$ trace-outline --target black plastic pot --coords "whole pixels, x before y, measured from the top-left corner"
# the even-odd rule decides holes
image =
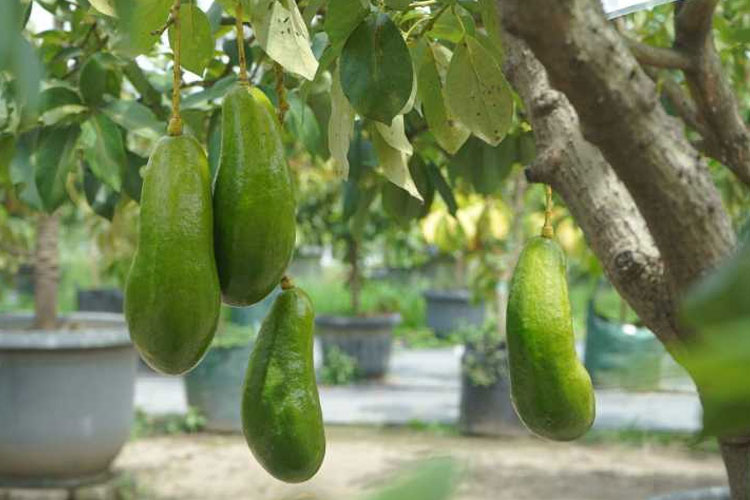
[[[384,376],[387,372],[392,349],[394,327],[400,323],[401,317],[397,314],[366,317],[319,316],[315,320],[316,328],[316,334],[320,341],[325,365],[328,351],[333,347],[337,347],[342,352],[355,359],[359,375],[366,378],[376,378]]]
[[[470,326],[480,327],[484,324],[485,312],[485,306],[483,302],[476,304],[472,302],[470,292],[466,290],[427,290],[423,294],[426,300],[426,307],[427,325],[435,332],[436,336],[443,338],[448,336],[461,327]]]
[[[523,427],[513,407],[511,397],[509,376],[505,372],[492,384],[488,386],[476,385],[467,373],[462,373],[462,378],[459,420],[459,428],[462,433],[469,435],[499,436],[516,434],[523,431]],[[464,353],[466,357],[473,350],[469,344]],[[504,345],[501,350],[505,352]]]
[[[136,353],[131,344],[123,317],[117,314],[97,313],[76,313],[64,318],[65,328],[52,331],[30,329],[34,318],[29,314],[0,315],[0,487],[72,487],[101,480],[109,476],[109,467],[129,436],[133,418],[133,402],[136,371]]]
[[[77,290],[77,311],[101,312],[122,313],[123,311],[124,296],[122,290],[115,288],[104,288],[100,289]]]

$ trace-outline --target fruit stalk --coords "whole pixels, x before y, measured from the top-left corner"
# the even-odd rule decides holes
[[[180,114],[181,57],[181,36],[180,7],[180,0],[176,0],[171,8],[172,16],[175,32],[175,44],[173,54],[173,77],[172,100],[172,113],[168,127],[168,135],[173,136],[178,136],[182,134],[182,120]]]
[[[244,45],[243,9],[241,0],[236,3],[236,32],[238,49],[239,63],[239,80],[241,84],[249,86],[249,82],[247,76],[247,67],[245,50]]]

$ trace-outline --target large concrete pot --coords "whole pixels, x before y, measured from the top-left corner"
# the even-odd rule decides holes
[[[401,322],[401,315],[394,314],[366,317],[318,316],[315,321],[316,333],[320,341],[325,365],[327,354],[332,347],[336,347],[344,353],[355,359],[359,376],[367,378],[376,378],[384,376],[387,371],[392,349],[393,328]]]
[[[469,290],[429,290],[425,291],[427,324],[439,338],[445,338],[458,329],[465,326],[483,326],[485,316],[485,307],[483,302],[473,304]]]
[[[242,432],[241,410],[242,388],[246,369],[252,349],[253,342],[249,341],[247,345],[226,347],[213,347],[206,355],[199,365],[185,376],[185,385],[188,404],[192,407],[196,407],[206,420],[205,428],[212,431],[227,432]]]
[[[75,313],[64,319],[65,328],[53,331],[32,330],[33,319],[30,314],[0,315],[0,487],[71,487],[97,481],[106,477],[111,463],[129,437],[133,416],[133,402],[137,355],[131,344],[122,315],[105,313]]]

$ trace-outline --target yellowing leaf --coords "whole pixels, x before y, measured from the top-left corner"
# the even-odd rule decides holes
[[[340,72],[338,66],[332,76],[331,95],[331,113],[328,126],[328,136],[329,150],[335,164],[337,174],[343,178],[347,178],[349,173],[348,151],[354,128],[355,112],[343,93],[340,82]]]
[[[374,126],[371,130],[372,141],[375,148],[381,169],[386,178],[393,183],[405,190],[415,198],[421,201],[424,201],[422,196],[419,192],[410,174],[408,167],[408,155],[390,146],[380,133]]]
[[[89,3],[98,11],[104,14],[112,17],[116,17],[116,13],[114,5],[112,0],[89,0]]]
[[[388,126],[380,122],[375,122],[375,126],[383,139],[391,147],[409,156],[413,154],[413,148],[405,133],[404,123],[404,119],[403,115],[398,115],[393,120],[390,126]]]
[[[268,56],[280,64],[287,70],[312,81],[317,73],[318,63],[311,49],[309,34],[303,18],[295,2],[288,0],[255,0],[251,14],[251,21],[259,43]]]

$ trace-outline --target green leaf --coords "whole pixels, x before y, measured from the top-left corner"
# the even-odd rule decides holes
[[[381,194],[383,206],[387,214],[397,222],[401,227],[408,227],[409,223],[414,220],[419,218],[423,211],[424,204],[415,198],[410,193],[390,182],[385,182],[381,189]]]
[[[458,208],[453,192],[451,188],[443,176],[439,168],[432,163],[426,163],[425,167],[428,177],[438,192],[445,203],[451,215],[455,216]]]
[[[115,6],[113,0],[88,0],[92,7],[101,13],[111,17],[116,17],[116,11]]]
[[[75,163],[75,145],[80,133],[80,128],[77,124],[64,127],[50,127],[43,129],[40,135],[38,148],[34,155],[34,178],[43,209],[49,213],[53,212],[67,199],[66,184],[68,174]]]
[[[385,4],[388,8],[396,10],[407,10],[412,0],[385,0]]]
[[[89,108],[79,104],[66,104],[49,110],[45,112],[40,116],[40,120],[45,126],[49,126],[61,124],[79,123]]]
[[[97,106],[103,103],[103,98],[106,93],[118,98],[120,94],[122,75],[120,70],[113,63],[110,59],[100,54],[95,54],[82,66],[79,77],[79,90],[85,102],[91,105]]]
[[[449,169],[455,177],[463,177],[472,184],[476,192],[486,195],[494,194],[499,190],[511,171],[512,166],[518,157],[516,136],[510,135],[495,148],[476,138],[470,138],[451,161],[449,165]]]
[[[497,0],[479,0],[482,23],[486,31],[488,37],[497,52],[501,54],[503,45],[502,42],[500,24],[500,20],[497,8]]]
[[[195,5],[190,3],[183,3],[180,8],[180,15],[181,66],[201,77],[214,52],[214,42],[209,21],[205,13]],[[174,51],[176,44],[176,30],[173,24],[169,29],[169,40],[170,46]]]
[[[428,35],[432,37],[448,41],[454,44],[460,43],[465,34],[473,35],[475,30],[472,17],[461,8],[454,9],[449,9],[442,14],[434,24]],[[458,10],[458,15],[455,11]]]
[[[88,203],[91,208],[96,214],[109,220],[113,219],[116,205],[119,199],[119,194],[103,183],[99,181],[91,169],[88,164],[84,163],[83,187],[85,196]]]
[[[148,159],[140,156],[127,150],[126,154],[127,160],[127,164],[124,176],[123,177],[123,190],[128,197],[139,203],[140,203],[143,180],[140,172],[143,167],[147,165]]]
[[[350,143],[354,130],[355,111],[351,106],[343,93],[340,82],[340,73],[338,65],[332,75],[331,96],[331,113],[328,126],[328,141],[330,154],[334,161],[337,174],[344,179],[348,177],[349,173],[349,167],[348,154]]]
[[[212,33],[216,33],[221,27],[222,9],[221,3],[217,1],[214,1],[209,8],[206,13],[208,19],[211,27]]]
[[[422,104],[422,111],[429,128],[439,145],[450,154],[455,154],[472,134],[453,114],[447,107],[443,79],[440,74],[435,52],[441,52],[447,49],[429,44],[425,52],[418,71],[418,79],[419,97]]]
[[[360,0],[329,0],[325,21],[324,28],[329,37],[331,44],[333,44],[345,41],[356,27],[363,21],[369,12],[369,7],[366,1]]]
[[[160,29],[167,21],[170,8],[173,2],[172,0],[115,0],[116,10],[119,18],[118,29],[121,37],[117,44],[118,48],[130,56],[134,57],[138,55],[148,53],[158,39],[158,35],[151,35],[153,31]]]
[[[16,151],[16,143],[15,136],[11,134],[0,134],[0,187],[5,187],[11,184],[10,166]]]
[[[158,120],[151,110],[151,109],[136,101],[132,100],[112,100],[100,109],[104,114],[118,125],[130,132],[147,139],[152,140],[158,140],[165,132],[165,127],[164,123]]]
[[[16,150],[10,165],[10,177],[11,183],[17,187],[18,196],[20,200],[30,207],[37,210],[42,210],[42,204],[34,177],[35,173],[35,169],[32,161],[33,153],[37,150],[39,133],[39,129],[32,129],[31,131],[21,134],[16,142]]]
[[[235,38],[227,38],[222,44],[222,49],[229,58],[229,63],[235,66],[239,66],[239,53],[237,39]],[[250,67],[252,60],[252,54],[251,47],[248,40],[243,40],[244,44],[247,67]]]
[[[448,458],[433,458],[424,461],[412,470],[389,482],[387,486],[374,494],[367,497],[367,500],[447,500],[452,497],[458,484],[459,476],[459,471],[455,460]]]
[[[464,40],[457,48],[453,55],[446,79],[446,92],[449,108],[454,115],[477,136],[489,144],[496,145],[500,143],[512,124],[513,108],[513,96],[509,85],[495,59],[474,37],[466,36]]]
[[[412,196],[418,200],[423,201],[422,195],[419,192],[410,174],[408,166],[408,155],[392,147],[382,136],[376,128],[371,129],[371,138],[376,151],[380,166],[383,173],[388,180],[406,191]]]
[[[325,0],[310,0],[305,8],[303,12],[303,18],[307,26],[310,27],[312,21],[315,16],[321,7],[326,3]],[[330,14],[330,8],[329,11]]]
[[[356,181],[360,179],[365,169],[377,167],[378,159],[371,141],[365,138],[363,132],[362,121],[355,123],[353,137],[348,152],[347,159],[350,166],[348,178]]]
[[[60,106],[74,104],[82,104],[81,99],[77,92],[65,86],[54,86],[46,89],[40,93],[40,99],[39,112],[42,113]]]
[[[184,98],[182,102],[182,107],[187,109],[188,108],[198,107],[211,100],[221,99],[234,84],[236,80],[235,76],[231,75],[221,79],[214,83],[211,87],[189,95]]]
[[[354,31],[347,40],[340,57],[341,75],[341,83],[344,93],[356,111],[363,116],[389,125],[395,116],[399,114],[408,102],[412,92],[414,75],[410,54],[399,30],[387,15],[381,13],[368,16]]]
[[[322,136],[319,124],[310,106],[303,102],[295,92],[288,96],[289,109],[285,119],[285,125],[294,138],[302,142],[307,151],[314,155],[320,155],[322,147]]]
[[[268,55],[288,71],[299,75],[308,80],[314,80],[318,67],[318,62],[311,49],[309,33],[296,3],[292,0],[255,0],[251,15],[252,24],[259,44]]]
[[[83,124],[81,142],[85,158],[97,178],[116,191],[120,192],[122,185],[122,177],[126,164],[125,150],[120,129],[113,121],[103,114],[95,114]]]

